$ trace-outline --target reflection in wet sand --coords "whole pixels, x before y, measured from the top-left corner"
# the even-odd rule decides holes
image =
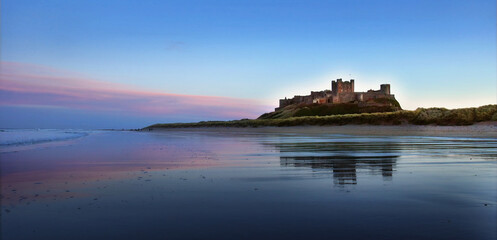
[[[343,142],[343,135],[340,139],[332,138],[327,141],[310,142],[301,144],[293,142],[276,143],[272,145],[281,152],[280,163],[282,166],[307,167],[318,170],[325,170],[329,169],[333,175],[335,185],[353,185],[357,184],[357,172],[363,169],[369,170],[368,173],[375,175],[382,175],[384,180],[391,181],[395,165],[401,151],[410,146],[405,144],[392,142],[387,142],[383,140],[369,141],[366,139],[357,139],[352,142]]]
[[[310,167],[314,169],[328,169],[332,170],[334,180],[334,183],[340,185],[353,184],[357,184],[357,173],[358,169],[370,169],[372,174],[381,174],[384,180],[391,180],[395,165],[398,156],[297,156],[293,157],[280,157],[281,166],[306,167]]]
[[[53,146],[36,149],[32,147],[25,151],[1,153],[1,165],[0,174],[1,180],[0,192],[1,206],[11,206],[27,204],[45,199],[54,200],[63,200],[96,195],[92,193],[108,187],[106,182],[130,180],[149,183],[155,177],[163,178],[169,170],[198,169],[252,164],[248,161],[243,161],[241,156],[244,152],[260,145],[256,143],[247,143],[226,138],[218,138],[214,141],[210,141],[214,136],[175,133],[169,134],[162,134],[127,132],[98,132],[69,144],[64,142]]]

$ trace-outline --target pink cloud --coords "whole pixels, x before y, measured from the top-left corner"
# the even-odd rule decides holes
[[[179,116],[183,115],[188,116],[204,117],[208,119],[227,119],[254,118],[272,108],[259,103],[255,100],[213,96],[185,95],[138,89],[126,85],[95,80],[86,78],[78,74],[74,74],[64,71],[37,65],[12,62],[0,62],[0,89],[2,98],[1,105],[8,106],[45,106],[71,108],[107,112],[105,111],[120,112],[133,115],[162,116],[174,115]]]

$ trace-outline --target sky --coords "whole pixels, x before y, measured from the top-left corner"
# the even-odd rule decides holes
[[[240,0],[234,1],[169,1],[87,0],[83,1],[45,0],[2,0],[1,4],[0,75],[0,128],[139,128],[155,123],[254,118],[277,107],[278,99],[330,88],[330,82],[336,78],[355,79],[355,91],[378,89],[381,83],[390,83],[392,92],[405,110],[420,107],[436,107],[457,108],[497,104],[496,0],[428,1],[421,0],[277,1]]]

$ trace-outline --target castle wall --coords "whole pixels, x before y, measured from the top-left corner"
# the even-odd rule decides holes
[[[362,101],[366,102],[367,101],[380,98],[393,98],[393,95],[387,94],[381,91],[370,91],[366,92],[360,93],[362,96]]]
[[[326,95],[325,91],[321,91],[317,92],[311,91],[311,95],[310,95],[312,99],[321,98],[327,97],[326,96]]]
[[[280,99],[279,102],[279,108],[282,108],[292,104],[292,100],[294,99]]]
[[[325,98],[318,98],[313,100],[313,103],[323,104],[328,103],[328,98],[324,97]]]
[[[356,94],[353,92],[341,92],[343,93],[338,93],[339,103],[347,103],[356,101]]]
[[[371,100],[381,98],[390,98],[394,99],[394,95],[390,95],[390,84],[384,84],[380,85],[380,90],[370,90],[366,92],[354,92],[354,80],[352,79],[349,81],[342,81],[342,79],[338,79],[335,81],[333,80],[331,84],[332,90],[317,91],[317,92],[312,91],[310,95],[304,96],[295,96],[291,99],[280,99],[279,104],[279,109],[293,104],[309,104],[316,103],[320,104],[331,103],[349,103],[353,102],[364,103]]]

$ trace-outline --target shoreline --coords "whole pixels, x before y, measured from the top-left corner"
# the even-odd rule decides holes
[[[374,136],[421,136],[444,137],[459,137],[482,138],[497,138],[497,121],[486,121],[473,124],[474,125],[456,126],[422,125],[407,124],[397,125],[356,125],[352,124],[348,125],[326,126],[314,126],[310,125],[304,126],[297,126],[275,127],[271,126],[259,127],[201,127],[169,128],[153,128],[149,131],[144,128],[143,132],[172,132],[176,131],[189,132],[217,132],[240,133],[288,133],[311,134],[342,134],[351,135]]]
[[[497,105],[486,105],[475,108],[464,108],[456,109],[434,108],[419,108],[413,111],[405,110],[390,112],[362,113],[358,114],[327,115],[321,116],[320,115],[292,117],[280,117],[265,119],[246,119],[226,121],[206,121],[187,123],[156,123],[142,129],[173,128],[225,127],[281,127],[314,126],[331,126],[354,125],[362,125],[366,124],[375,126],[384,125],[398,126],[399,125],[424,125],[428,126],[432,125],[443,126],[468,126],[477,124],[482,122],[497,121]]]

